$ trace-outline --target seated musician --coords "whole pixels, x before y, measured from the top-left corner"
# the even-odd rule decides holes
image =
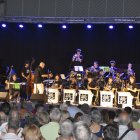
[[[96,82],[90,74],[88,77],[87,89],[92,91],[93,95],[94,93],[93,100],[93,104],[96,105],[99,103],[98,100],[99,94],[98,96],[99,91],[98,93],[99,89],[96,83]]]
[[[19,79],[18,81],[17,78],[16,74],[13,74],[9,82],[8,80],[5,81],[8,91],[9,89],[9,99],[12,100],[16,100],[18,103],[20,100],[20,87],[19,86],[21,85],[16,85],[19,87],[15,87],[17,86],[15,85],[19,83]]]
[[[114,87],[115,87],[117,91],[121,91],[122,89],[121,90],[122,86],[122,83],[123,85],[120,75],[119,71],[118,73],[117,71],[116,76],[114,80]]]
[[[52,88],[56,88],[61,90],[62,88],[62,81],[60,77],[61,76],[57,74],[55,77],[54,82],[52,86]]]
[[[71,78],[69,85],[69,89],[73,89],[78,90],[77,80],[76,80],[75,76]]]
[[[135,81],[135,77],[134,76],[130,76],[129,79],[129,80],[126,86],[128,92],[129,91],[130,91],[132,95],[132,96],[136,97],[137,96],[136,91],[137,93],[137,87]]]
[[[105,91],[112,91],[114,94],[114,106],[118,105],[117,104],[117,96],[116,92],[117,94],[114,82],[112,77],[110,76],[108,79],[108,81],[104,88]]]
[[[106,83],[105,81],[104,72],[101,68],[99,71],[99,73],[97,83],[100,88],[100,90],[103,90]]]
[[[108,80],[104,88],[105,91],[109,91],[114,90],[115,87],[114,86],[113,78],[110,76],[108,79]]]

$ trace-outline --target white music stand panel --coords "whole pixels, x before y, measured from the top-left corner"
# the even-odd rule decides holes
[[[92,105],[92,101],[93,93],[92,94],[91,90],[79,90],[79,104],[84,104],[85,103],[89,105]]]
[[[100,106],[107,107],[113,107],[113,103],[114,93],[111,91],[100,91]]]
[[[63,102],[69,101],[71,104],[74,103],[75,98],[76,94],[76,91],[72,89],[64,89],[63,92]]]
[[[58,103],[59,99],[59,90],[58,89],[54,89],[48,88],[47,91],[48,99],[48,103]]]
[[[122,108],[129,107],[133,108],[132,107],[133,97],[130,92],[118,92],[118,104],[121,104],[122,106]]]

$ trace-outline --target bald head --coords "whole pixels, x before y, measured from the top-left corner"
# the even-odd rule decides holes
[[[45,67],[45,63],[44,62],[40,62],[39,66],[43,69]]]

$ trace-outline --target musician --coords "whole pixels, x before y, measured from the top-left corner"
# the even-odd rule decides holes
[[[98,100],[99,95],[97,94],[99,94],[98,90],[99,92],[99,87],[98,87],[96,82],[93,78],[92,75],[89,75],[87,81],[88,79],[87,88],[87,89],[92,91],[93,95],[94,93],[93,100],[92,101],[94,105],[97,105],[99,103]]]
[[[76,77],[72,77],[70,81],[69,88],[72,89],[78,90],[78,87]]]
[[[127,74],[127,78],[129,78],[131,76],[135,76],[134,70],[132,68],[132,63],[128,63]]]
[[[9,91],[9,99],[12,100],[16,100],[18,103],[20,100],[20,86],[18,89],[15,84],[18,84],[20,82],[17,78],[16,74],[13,74],[10,80],[11,81],[7,80],[5,81],[7,88]]]
[[[111,60],[110,63],[111,67],[110,65],[109,76],[107,77],[112,76],[114,78],[118,69],[115,67],[116,63],[114,60]]]
[[[30,71],[29,61],[26,61],[23,68],[22,69],[21,73],[22,79],[23,82],[27,82],[27,81]]]
[[[94,77],[98,77],[98,76],[100,69],[98,62],[99,61],[94,61],[93,66],[90,67],[90,72],[94,74],[93,75]]]
[[[21,97],[24,101],[24,99],[27,100],[29,100],[27,99],[31,97],[27,96],[31,94],[26,92],[28,92],[27,87],[27,85],[28,87],[27,82],[29,78],[30,72],[30,68],[29,61],[26,61],[24,64],[24,66],[21,71],[22,81],[23,82],[25,82],[25,85],[22,85],[21,92]]]
[[[44,92],[43,78],[48,77],[45,73],[44,71],[45,65],[45,63],[44,62],[40,62],[39,66],[35,69],[34,85],[34,92],[35,94],[40,93],[38,94],[43,94]]]
[[[123,84],[121,78],[121,76],[119,72],[118,73],[117,71],[116,76],[114,80],[114,87],[118,90],[116,91],[121,91],[122,85]]]
[[[108,81],[105,86],[104,89],[105,91],[109,91],[114,90],[114,85],[113,78],[110,76],[108,79]]]
[[[130,76],[129,79],[129,80],[126,87],[128,91],[130,91],[131,92],[133,96],[137,95],[135,94],[137,90],[137,86],[135,82],[135,77],[134,76]]]
[[[77,49],[76,53],[74,54],[72,58],[73,66],[82,66],[83,56],[81,54],[81,49]]]
[[[99,75],[97,81],[97,83],[100,88],[100,90],[103,90],[106,83],[105,81],[104,72],[101,68],[99,71]]]
[[[105,91],[112,91],[114,94],[114,106],[117,106],[117,94],[115,86],[113,79],[114,78],[110,76],[108,79],[108,81],[104,88]]]
[[[135,77],[133,76],[131,76],[130,75],[129,80],[126,86],[127,91],[129,91],[134,98],[133,99],[133,104],[134,106],[136,101],[135,97],[137,97],[137,93],[138,89],[137,91],[137,86],[135,82]]]
[[[62,88],[62,81],[59,74],[58,73],[55,77],[54,82],[52,86],[52,88],[56,88],[61,90]]]

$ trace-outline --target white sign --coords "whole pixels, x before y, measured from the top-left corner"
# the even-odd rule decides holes
[[[58,103],[59,97],[59,93],[58,89],[54,89],[48,88],[47,91],[48,99],[48,103]]]
[[[63,92],[64,93],[63,96],[63,102],[70,101],[70,103],[74,103],[76,92],[75,90],[71,89],[64,89]]]
[[[113,102],[114,94],[112,91],[100,91],[100,105],[104,107],[112,107],[113,106]]]
[[[118,92],[118,104],[121,104],[122,106],[122,108],[124,108],[128,106],[132,108],[132,105],[133,97],[130,92]]]
[[[85,103],[89,105],[92,105],[92,101],[93,93],[92,94],[91,90],[79,90],[79,104],[84,104]]]

